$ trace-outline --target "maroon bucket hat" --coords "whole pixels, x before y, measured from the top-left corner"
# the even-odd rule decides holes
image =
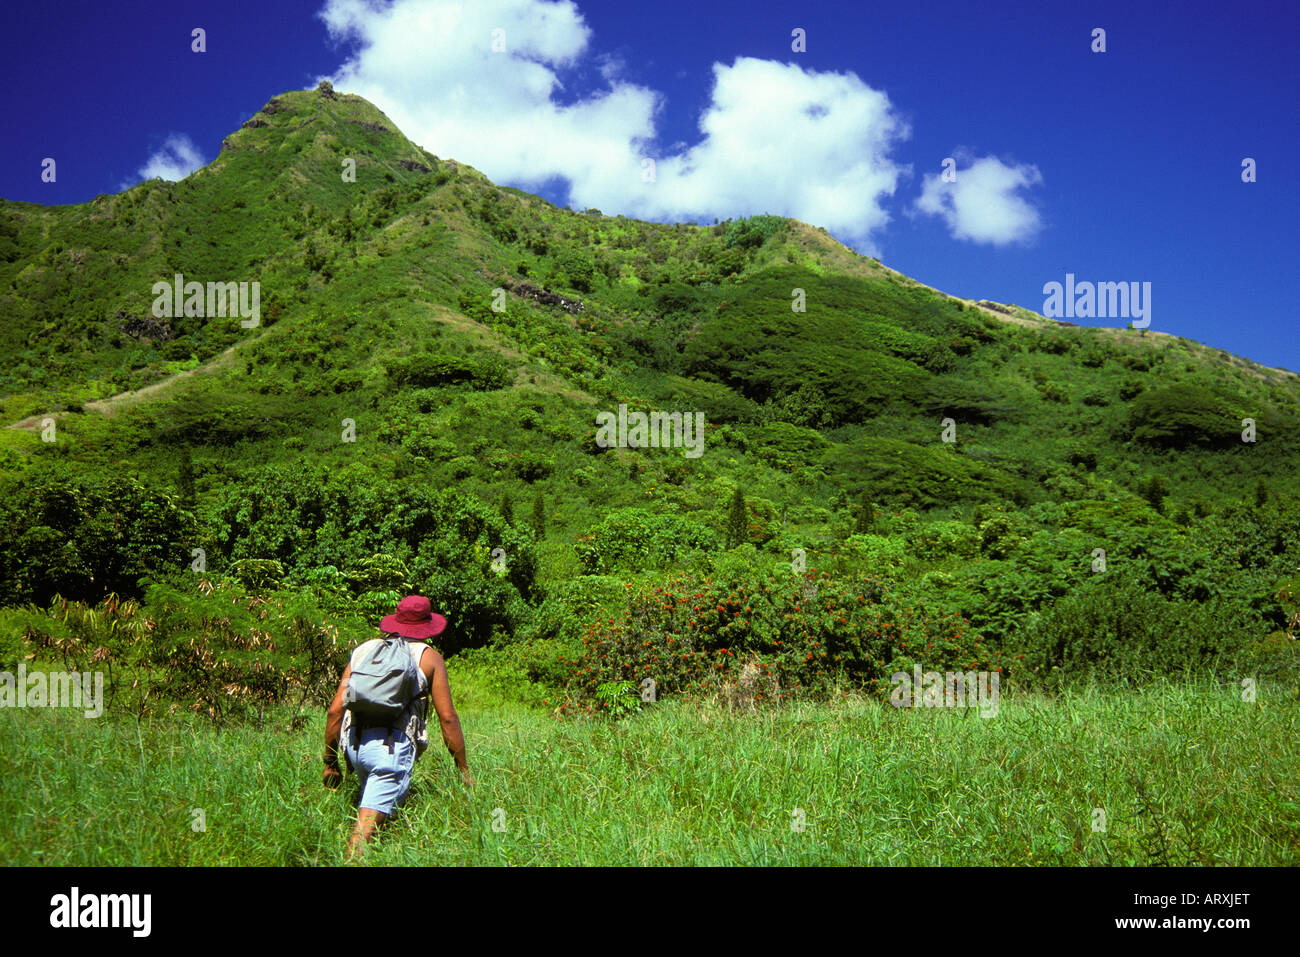
[[[400,601],[394,614],[384,617],[380,624],[380,631],[417,639],[425,639],[436,637],[446,629],[447,623],[445,617],[432,612],[430,600],[422,596],[410,595]]]

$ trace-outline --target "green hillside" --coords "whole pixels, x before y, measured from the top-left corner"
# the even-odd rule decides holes
[[[0,465],[4,623],[0,666],[12,666],[32,645],[120,655],[123,668],[176,668],[175,647],[127,642],[113,617],[69,625],[69,602],[138,598],[155,636],[188,621],[231,669],[221,677],[235,703],[285,697],[309,669],[316,695],[334,660],[302,636],[321,626],[355,639],[406,589],[430,595],[454,622],[446,649],[492,665],[522,700],[609,711],[611,682],[655,678],[664,694],[714,687],[751,663],[777,676],[768,696],[819,695],[843,686],[875,693],[897,667],[999,667],[1007,680],[1045,688],[1088,678],[1136,682],[1189,670],[1235,682],[1247,675],[1295,677],[1300,379],[1180,338],[1146,331],[1072,327],[1017,307],[952,298],[854,253],[814,226],[769,215],[710,225],[664,225],[559,208],[411,143],[369,102],[324,87],[279,95],[227,139],[214,162],[176,184],[157,180],[71,207],[0,203]],[[276,612],[284,685],[257,684],[240,667],[238,627],[209,628],[224,594],[261,595]],[[704,415],[702,455],[673,448],[601,448],[595,416],[621,408]],[[159,318],[154,285],[259,283],[258,316],[212,315],[209,299]]]

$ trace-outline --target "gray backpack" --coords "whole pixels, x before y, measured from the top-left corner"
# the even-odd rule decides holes
[[[403,725],[410,707],[419,690],[419,674],[404,637],[385,634],[379,640],[380,644],[357,665],[352,668],[343,703],[352,714],[352,725],[357,729],[359,745],[361,730],[368,727],[385,727],[389,730],[385,742],[391,753],[393,746],[393,733]]]

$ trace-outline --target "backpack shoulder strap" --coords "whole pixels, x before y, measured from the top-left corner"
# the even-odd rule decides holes
[[[371,660],[371,664],[377,664],[380,662],[383,651],[389,640],[385,638],[381,642],[376,648],[372,659]]]

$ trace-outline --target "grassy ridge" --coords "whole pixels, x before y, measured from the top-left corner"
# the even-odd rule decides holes
[[[467,794],[436,738],[417,766],[413,797],[366,859],[373,864],[563,865],[878,864],[947,865],[1296,865],[1300,855],[1300,698],[1262,685],[1257,703],[1244,703],[1237,689],[1206,683],[1159,684],[1137,692],[1088,689],[1053,699],[1027,695],[1004,697],[996,717],[942,710],[899,710],[850,697],[827,704],[795,704],[754,714],[735,714],[714,705],[668,702],[623,721],[559,722],[496,695],[470,668],[451,674],[478,787]],[[263,731],[248,725],[219,732],[186,718],[84,720],[69,712],[0,710],[0,738],[9,757],[0,778],[0,855],[10,865],[337,865],[354,816],[351,782],[331,793],[319,785],[320,714],[292,733],[290,712],[268,713]],[[195,807],[206,811],[206,832],[191,830]],[[1105,833],[1092,831],[1095,807],[1106,813]],[[795,808],[804,810],[805,831],[794,830]]]

